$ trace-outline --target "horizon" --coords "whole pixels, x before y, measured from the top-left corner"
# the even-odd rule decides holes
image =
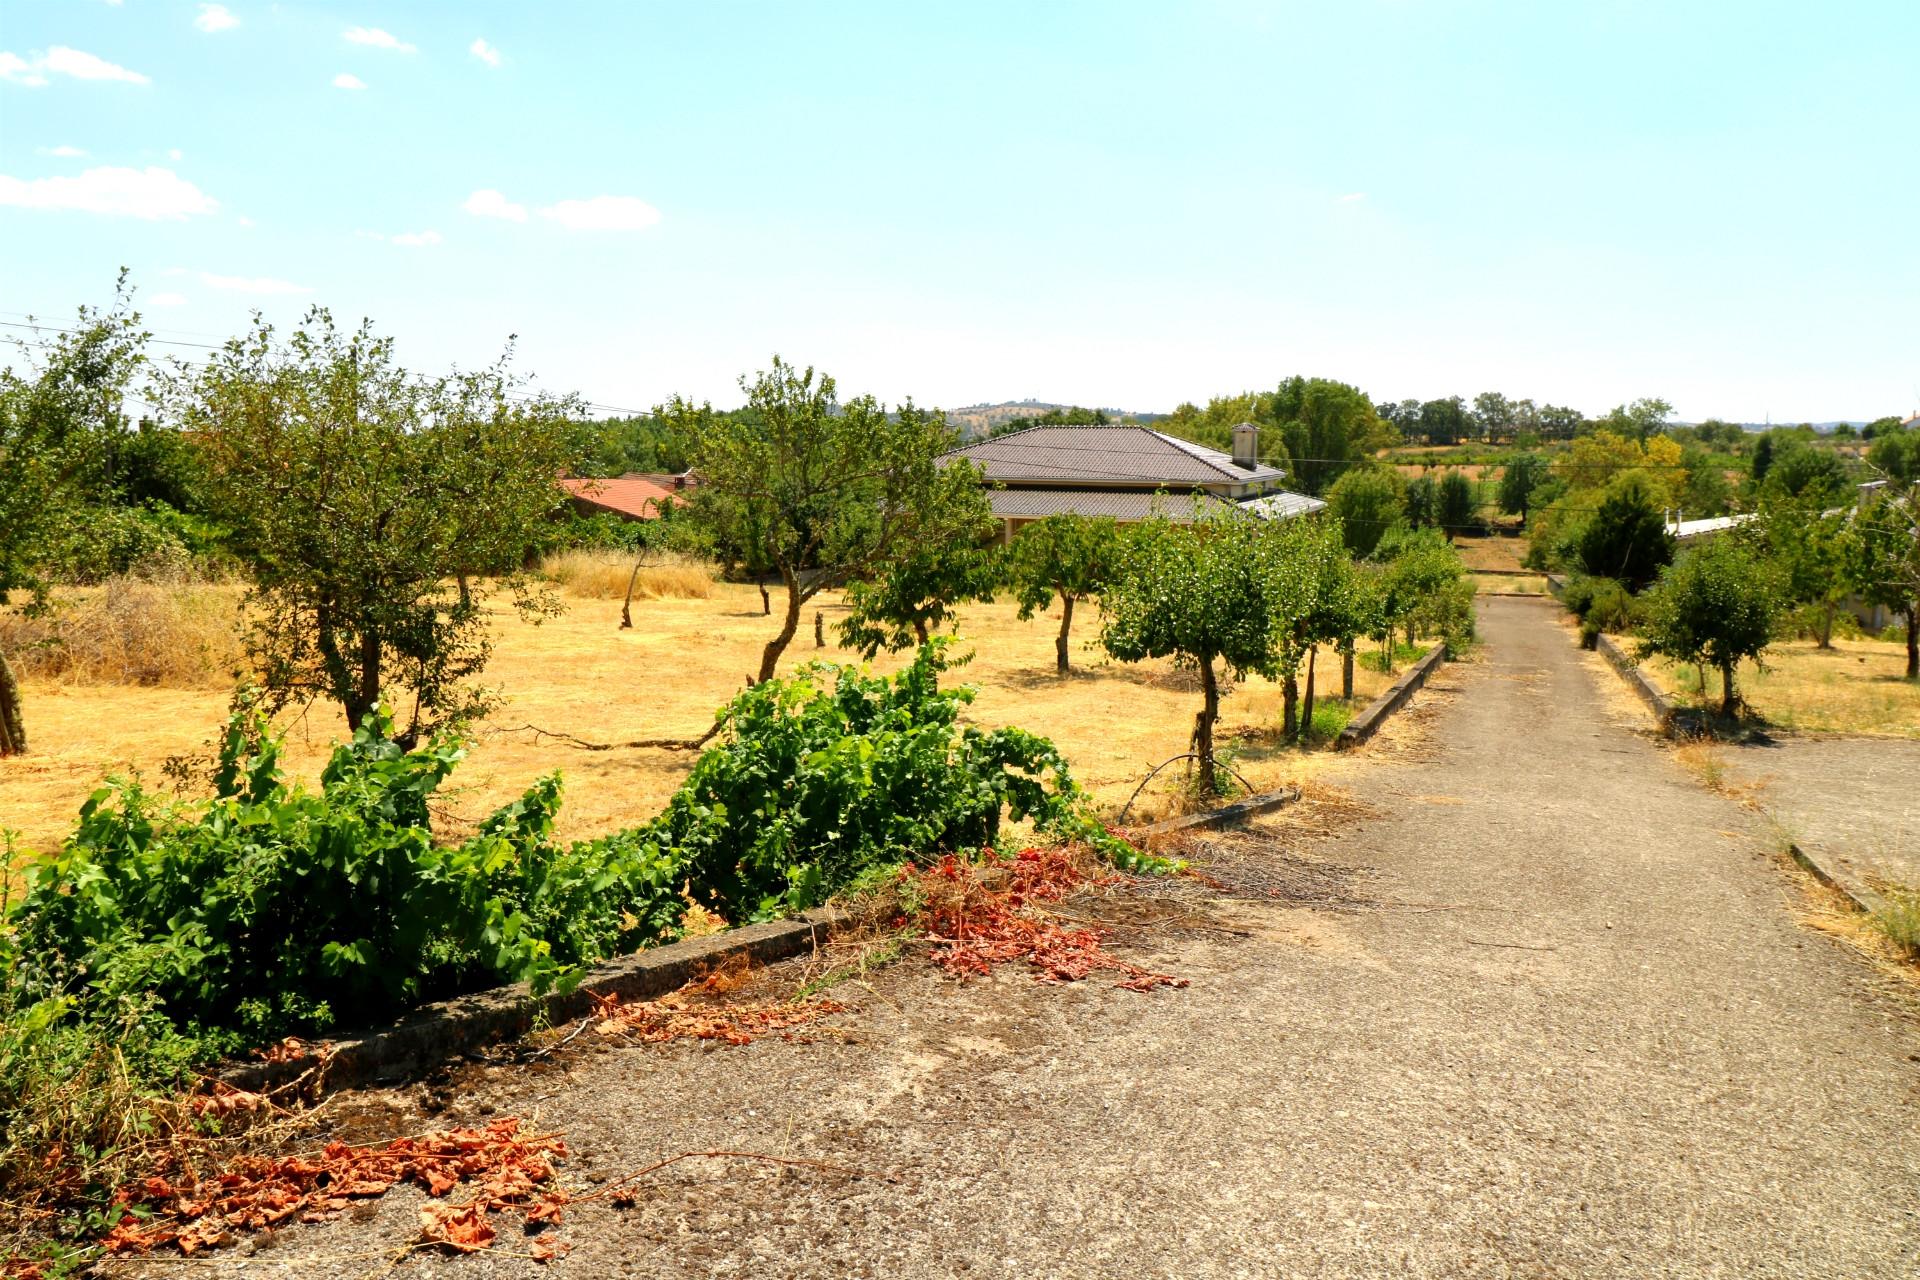
[[[1008,6],[904,12],[880,5],[704,7],[580,5],[563,21],[521,7],[87,2],[14,6],[0,51],[0,222],[10,243],[0,321],[64,324],[78,305],[110,302],[115,270],[128,265],[147,327],[167,343],[214,343],[240,332],[254,306],[285,328],[313,303],[394,336],[401,360],[424,371],[490,362],[516,333],[519,368],[608,410],[646,411],[675,393],[728,405],[773,352],[832,373],[846,392],[938,405],[998,404],[983,387],[1029,386],[1063,402],[1158,413],[1306,374],[1354,383],[1379,403],[1496,391],[1600,414],[1642,396],[1670,400],[1680,421],[1863,422],[1920,408],[1920,253],[1907,222],[1920,179],[1903,161],[1920,127],[1903,53],[1920,42],[1920,10],[1872,3],[1813,13],[1786,6],[1624,4],[1571,13],[1517,5],[1368,3],[1332,13],[1253,3]]]

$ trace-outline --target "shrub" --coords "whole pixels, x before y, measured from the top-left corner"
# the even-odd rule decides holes
[[[119,577],[74,595],[42,613],[0,609],[0,649],[12,654],[19,675],[80,683],[204,688],[229,687],[243,661],[237,593],[232,589],[187,578],[168,582]]]
[[[1343,539],[1349,551],[1358,558],[1371,555],[1384,533],[1403,519],[1405,485],[1394,471],[1382,466],[1364,465],[1348,469],[1328,490],[1326,497],[1330,514],[1340,521]]]
[[[1758,659],[1774,636],[1781,607],[1781,586],[1777,570],[1738,539],[1722,536],[1691,549],[1661,575],[1659,583],[1647,594],[1638,661],[1657,654],[1678,663],[1716,667],[1722,674],[1722,713],[1731,714],[1737,704],[1733,673],[1741,659]]]
[[[540,573],[558,584],[565,593],[580,598],[625,599],[630,581],[636,599],[681,598],[708,598],[713,594],[714,570],[712,563],[678,552],[624,551],[606,547],[579,547],[548,554],[540,563]]]
[[[1139,857],[1097,825],[1052,743],[1017,729],[982,730],[958,724],[971,689],[939,689],[940,647],[932,644],[893,679],[822,664],[745,691],[725,711],[727,740],[706,752],[658,820],[638,828],[562,847],[551,836],[562,793],[558,775],[546,776],[458,845],[434,842],[427,802],[465,754],[460,742],[443,735],[409,751],[392,742],[392,721],[379,710],[330,758],[317,793],[286,782],[264,720],[243,709],[229,724],[210,801],[190,807],[161,801],[130,781],[114,780],[88,800],[64,849],[30,871],[26,896],[9,917],[8,993],[23,1005],[74,997],[87,1017],[147,1002],[182,1031],[224,1050],[280,1035],[384,1016],[418,1001],[517,979],[543,989],[576,980],[583,966],[674,934],[690,898],[737,923],[818,904],[871,866],[992,844],[1005,811],[1054,834],[1084,839],[1126,864]]]
[[[1674,557],[1674,543],[1648,484],[1638,474],[1630,474],[1615,482],[1583,530],[1579,540],[1579,560],[1584,570],[1592,575],[1618,578],[1635,590],[1643,590]]]

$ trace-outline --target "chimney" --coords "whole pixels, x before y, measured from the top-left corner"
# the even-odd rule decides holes
[[[1258,446],[1258,427],[1250,422],[1246,422],[1233,426],[1232,431],[1232,458],[1235,463],[1245,469],[1250,470],[1257,468]]]

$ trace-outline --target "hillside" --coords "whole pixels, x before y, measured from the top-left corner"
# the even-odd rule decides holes
[[[1068,403],[1027,400],[977,404],[946,410],[948,421],[968,435],[982,435],[1007,422],[1074,407]],[[1126,421],[1144,424],[1159,420],[1168,415],[1135,411],[1107,406],[1085,406],[1099,408],[1116,422]]]

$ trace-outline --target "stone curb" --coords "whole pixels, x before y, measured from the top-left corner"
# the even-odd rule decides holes
[[[1402,706],[1423,686],[1431,672],[1447,658],[1446,643],[1439,642],[1411,667],[1385,692],[1342,729],[1335,742],[1336,750],[1349,750],[1364,743],[1377,733],[1381,725]]]
[[[421,1007],[391,1026],[331,1042],[331,1053],[319,1075],[319,1091],[403,1079],[485,1044],[523,1035],[541,1022],[560,1025],[590,1011],[594,995],[643,1000],[663,995],[740,956],[757,963],[770,963],[807,952],[829,937],[842,919],[836,911],[821,909],[790,919],[743,926],[618,957],[593,968],[573,991],[536,997],[524,982]],[[234,1087],[257,1092],[285,1085],[316,1068],[312,1057],[289,1062],[238,1064],[219,1074],[221,1079]]]
[[[1146,845],[1158,837],[1201,828],[1234,825],[1246,818],[1275,810],[1300,800],[1301,792],[1297,787],[1287,787],[1276,791],[1259,794],[1215,810],[1159,821],[1130,833],[1132,838]]]

